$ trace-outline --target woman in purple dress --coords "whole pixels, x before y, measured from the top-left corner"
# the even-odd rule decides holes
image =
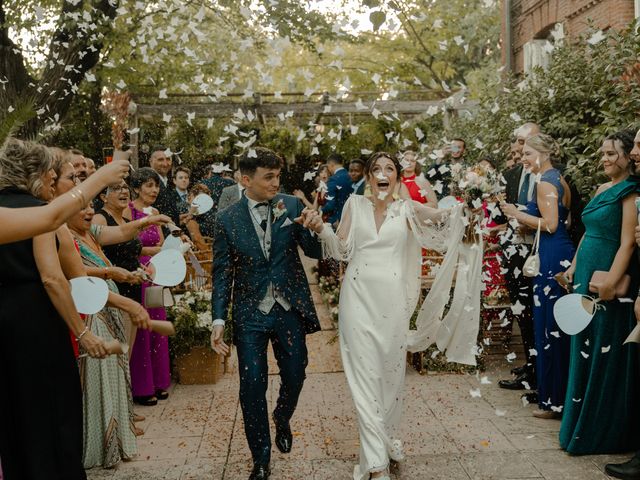
[[[167,390],[170,385],[170,368],[168,342],[168,338],[159,334],[145,330],[138,330],[130,359],[133,400],[140,405],[156,405],[158,400],[164,400],[169,397]],[[138,169],[131,177],[130,184],[136,197],[123,214],[129,220],[136,220],[151,215],[157,215],[158,211],[152,207],[159,193],[160,176],[153,170],[147,167]],[[151,257],[160,251],[164,240],[162,232],[158,226],[152,225],[140,232],[138,238],[142,244],[140,263],[145,266],[149,263]],[[166,320],[166,309],[162,308],[147,308],[150,318],[154,320]],[[151,287],[151,283],[145,282],[141,287],[141,301],[143,306],[146,288]]]

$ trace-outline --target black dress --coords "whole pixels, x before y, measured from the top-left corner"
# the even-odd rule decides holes
[[[82,462],[83,422],[80,379],[68,328],[55,309],[44,288],[34,259],[31,239],[0,246],[0,389],[0,456],[5,480],[86,480]],[[5,189],[0,192],[0,207],[18,208],[38,206],[44,203],[26,192]]]
[[[135,271],[140,267],[139,258],[141,254],[142,244],[137,237],[126,242],[102,247],[103,251],[112,264],[130,271]],[[141,286],[124,283],[116,283],[120,294],[136,301],[139,302],[141,297]],[[103,215],[107,222],[107,226],[119,226],[115,219],[105,210],[101,208],[97,213]],[[124,219],[126,223],[129,220]]]

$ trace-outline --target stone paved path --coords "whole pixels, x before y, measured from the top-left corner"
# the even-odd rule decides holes
[[[440,479],[444,480],[495,479],[598,480],[609,478],[603,473],[604,463],[626,459],[622,456],[569,457],[557,447],[558,421],[534,419],[531,415],[533,406],[521,404],[518,392],[503,391],[497,387],[497,380],[505,375],[509,365],[490,366],[480,377],[454,374],[422,376],[408,369],[403,434],[408,457],[402,479]],[[138,411],[148,418],[141,425],[147,433],[139,439],[139,456],[135,461],[127,462],[112,470],[90,470],[89,480],[228,480],[247,479],[251,468],[250,454],[245,440],[239,403],[237,372],[226,374],[216,385],[174,385],[169,399],[154,407],[140,407]],[[322,320],[323,331],[309,337],[310,362],[308,376],[292,426],[294,433],[294,447],[290,455],[282,455],[273,447],[272,480],[299,479],[330,480],[349,479],[359,450],[355,414],[344,376],[341,370],[337,342],[331,343],[335,333],[315,288],[314,298]],[[276,397],[279,377],[271,374],[268,396],[271,410]]]

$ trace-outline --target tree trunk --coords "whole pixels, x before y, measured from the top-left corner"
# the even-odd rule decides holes
[[[27,71],[22,53],[9,38],[6,28],[0,27],[0,81],[8,82],[0,95],[0,112],[6,112],[8,108],[22,102],[33,102],[37,115],[25,124],[18,132],[20,137],[34,137],[39,134],[45,134],[62,120],[68,111],[79,84],[84,78],[85,74],[98,63],[103,39],[113,27],[113,22],[119,2],[115,0],[83,0],[74,5],[70,2],[64,2],[56,30],[51,41],[48,55],[42,75],[39,79],[32,78]],[[90,9],[93,22],[97,29],[84,29],[74,18],[82,19],[82,15],[86,8]],[[0,0],[0,21],[5,25],[3,4]]]

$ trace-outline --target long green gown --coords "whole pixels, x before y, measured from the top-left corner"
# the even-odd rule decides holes
[[[640,447],[640,384],[636,344],[622,344],[636,323],[633,311],[633,303],[615,300],[602,303],[605,308],[599,309],[586,329],[572,337],[568,385],[560,433],[560,446],[571,454],[601,454],[631,451]],[[577,266],[574,278],[574,286],[576,293],[588,294],[588,283],[595,270],[609,271],[620,244],[620,236],[622,225],[622,199],[640,189],[639,179],[630,178],[595,196],[583,211],[583,219],[586,231],[577,254]],[[638,268],[635,254],[631,260],[628,272],[633,280],[628,296],[634,301],[637,292]]]

